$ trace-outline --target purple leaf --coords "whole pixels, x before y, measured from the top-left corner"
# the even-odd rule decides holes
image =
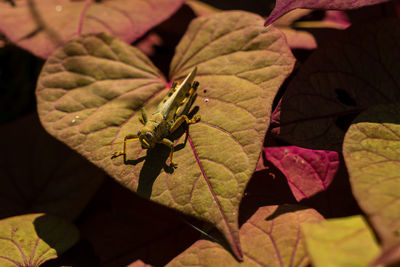
[[[318,1],[312,0],[277,0],[275,6],[273,10],[267,18],[265,22],[265,26],[270,24],[284,14],[294,9],[299,8],[322,9],[328,9],[343,10],[359,8],[365,6],[377,4],[382,3],[389,0],[362,0],[356,1],[334,0],[322,0]]]
[[[273,163],[286,177],[289,185],[297,201],[307,198],[321,191],[326,190],[329,185],[332,181],[335,175],[339,165],[338,153],[333,151],[307,149],[294,146],[290,146],[286,147],[268,147],[263,149],[267,159]]]
[[[313,29],[326,28],[345,29],[350,26],[347,16],[343,11],[337,11],[329,10],[325,12],[325,16],[322,20],[316,21],[298,20],[310,14],[314,10],[308,9],[297,9],[289,12],[284,15],[274,22],[273,25],[279,28],[285,35],[289,46],[293,49],[314,49],[317,47],[317,43],[316,39],[312,33],[301,28]]]

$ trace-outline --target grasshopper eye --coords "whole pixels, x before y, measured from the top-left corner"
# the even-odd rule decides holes
[[[152,139],[153,135],[151,132],[148,132],[145,134],[147,138]]]
[[[139,137],[141,133],[140,129],[137,133],[137,134]]]

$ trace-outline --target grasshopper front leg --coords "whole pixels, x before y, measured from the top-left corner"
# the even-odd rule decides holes
[[[141,108],[141,117],[139,117],[139,121],[144,125],[147,123],[148,119],[147,113],[145,109],[143,108],[145,107]]]
[[[138,135],[134,134],[130,135],[125,136],[123,143],[123,151],[117,152],[115,152],[113,153],[111,158],[113,158],[117,157],[121,155],[126,155],[126,144],[128,141],[129,140],[139,139]]]
[[[173,158],[174,146],[173,142],[166,138],[163,138],[160,143],[165,145],[169,147],[170,149],[170,167],[177,167],[177,163],[176,165],[173,161]]]

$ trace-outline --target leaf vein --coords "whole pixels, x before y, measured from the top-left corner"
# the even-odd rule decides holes
[[[32,261],[34,258],[38,245],[40,239],[38,236],[35,242],[34,248],[33,248],[31,256],[29,262],[29,266],[32,266]]]
[[[16,265],[16,266],[21,267],[23,266],[18,262],[15,261],[10,258],[4,256],[0,256],[0,259],[8,260],[9,261]]]
[[[230,132],[216,125],[211,124],[204,121],[199,121],[199,123],[203,124],[218,130],[228,135],[241,149],[244,154],[246,154],[246,152],[244,150],[244,145],[241,144]]]
[[[228,36],[228,35],[245,29],[249,27],[254,27],[255,25],[249,24],[251,25],[246,25],[237,29],[230,31],[219,36],[215,39],[211,41],[207,42],[184,61],[179,63],[181,66],[186,64],[188,61],[192,59],[204,49],[211,46],[215,41],[217,41],[222,38]],[[230,52],[226,54],[222,54],[217,57],[211,58],[213,59],[217,58],[221,56],[232,54],[232,51],[230,51]],[[193,67],[194,65],[190,65],[188,66],[185,67],[187,68],[180,70],[183,71]],[[209,58],[205,60],[197,63],[195,65],[197,65],[199,64],[207,61],[210,60]],[[195,36],[194,38],[191,40],[195,40]],[[257,50],[253,50],[251,51],[255,51]],[[260,51],[264,51],[266,50],[262,50]],[[257,26],[259,27],[259,25],[256,25]],[[198,33],[197,31],[196,36]],[[182,57],[180,58],[183,58],[183,54]],[[178,68],[178,67],[179,66],[175,67]]]
[[[238,244],[238,240],[236,240],[225,214],[219,201],[206,175],[202,164],[192,141],[190,135],[188,135],[188,140],[191,147],[194,155],[203,177],[209,189],[217,208],[218,209],[222,219],[228,231],[228,235],[229,235],[233,243],[232,245],[232,249],[238,254],[236,255],[241,255],[242,253],[240,248]]]
[[[272,230],[274,225],[274,221],[272,219],[271,223],[271,227],[270,232],[268,232],[261,228],[257,225],[252,222],[248,222],[256,228],[260,230],[262,232],[266,234],[269,238],[274,248],[276,255],[278,259],[279,265],[283,267],[284,266],[281,258],[279,250],[275,241],[273,237],[272,236]]]
[[[29,266],[28,263],[28,262],[24,253],[23,252],[22,248],[20,246],[16,241],[11,238],[0,237],[0,240],[4,240],[9,241],[17,248],[22,258],[25,265],[25,266]],[[12,230],[12,235],[13,233],[13,228]]]
[[[171,73],[176,72],[174,71],[178,68],[183,64],[182,61],[184,57],[187,53],[189,50],[189,49],[193,43],[198,33],[202,30],[203,26],[207,23],[207,20],[204,20],[202,24],[199,26],[197,30],[194,34],[186,48],[181,55],[180,59],[179,60],[175,66],[171,71]]]

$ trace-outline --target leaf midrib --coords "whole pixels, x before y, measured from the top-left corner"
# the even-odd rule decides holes
[[[200,159],[196,151],[195,147],[189,134],[188,135],[188,140],[192,150],[197,163],[199,167],[203,177],[207,185],[216,205],[221,215],[222,219],[228,230],[229,235],[233,242],[233,247],[235,254],[239,256],[240,257],[242,257],[242,252],[233,233],[228,221],[223,211],[216,194],[215,193],[205,173],[203,166],[200,161]]]

